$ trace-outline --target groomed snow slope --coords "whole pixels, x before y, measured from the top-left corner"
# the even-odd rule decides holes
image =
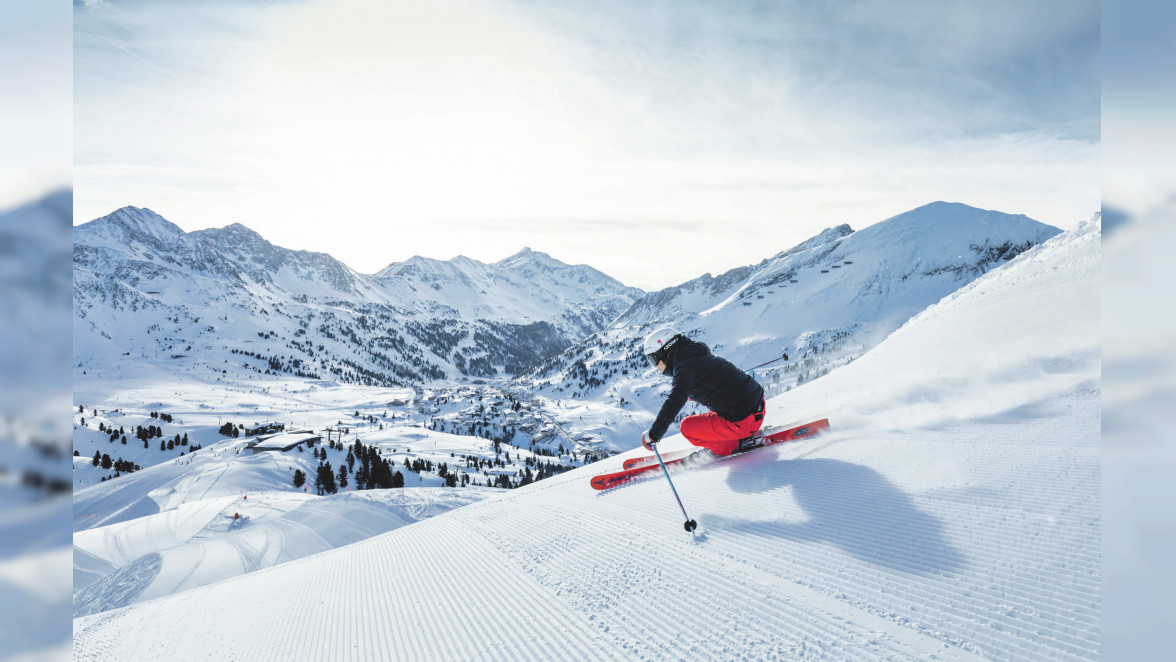
[[[75,620],[74,654],[77,660],[138,659],[371,659],[1096,659],[1100,650],[1099,370],[1099,223],[1097,219],[1022,256],[919,315],[859,361],[771,401],[768,421],[781,423],[829,413],[835,429],[827,435],[675,473],[675,484],[700,531],[691,538],[664,480],[658,476],[603,494],[589,488],[590,475],[616,467],[635,451],[346,547],[162,599]]]

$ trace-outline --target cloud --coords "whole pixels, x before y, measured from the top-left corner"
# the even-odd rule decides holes
[[[1001,1],[983,16],[961,5],[723,3],[531,2],[527,0],[440,0],[428,3],[339,0],[299,3],[161,3],[137,1],[77,12],[76,180],[78,218],[94,218],[125,204],[151,207],[188,230],[242,221],[276,243],[295,248],[320,248],[324,222],[332,228],[328,251],[365,272],[418,253],[442,258],[449,251],[488,261],[513,253],[528,242],[517,233],[492,234],[488,224],[547,224],[579,237],[591,223],[606,240],[577,258],[571,241],[564,259],[589,263],[611,249],[624,265],[641,265],[654,238],[665,251],[692,251],[699,240],[713,247],[707,263],[683,262],[684,268],[718,271],[761,259],[841,222],[861,226],[940,198],[1030,215],[1059,226],[1084,220],[1098,204],[1097,83],[1087,67],[1097,56],[1088,2],[1029,9]],[[723,237],[759,232],[764,255],[752,255]],[[659,234],[641,230],[651,223],[668,223]],[[638,278],[667,277],[671,269]]]
[[[607,0],[595,3],[538,3],[521,0],[512,4],[523,17],[560,34],[573,55],[603,79],[644,100],[653,112],[687,132],[686,146],[778,156],[831,142],[858,141],[901,143],[919,139],[989,135],[1049,126],[1065,137],[1097,141],[1099,85],[1098,72],[1099,4],[1092,0],[1041,3],[983,2],[722,3],[630,3]]]

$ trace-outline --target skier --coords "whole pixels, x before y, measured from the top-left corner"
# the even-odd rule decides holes
[[[740,442],[753,437],[763,425],[765,398],[761,384],[726,360],[713,354],[704,343],[691,340],[671,327],[661,327],[645,339],[643,349],[649,364],[660,372],[673,378],[672,390],[651,428],[642,435],[642,445],[648,450],[661,439],[689,397],[710,409],[709,413],[689,416],[680,423],[680,432],[693,445],[706,448],[716,456],[726,456],[740,449]]]

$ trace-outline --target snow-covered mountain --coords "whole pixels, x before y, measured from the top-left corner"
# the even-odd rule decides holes
[[[34,202],[0,213],[0,284],[3,288],[1,331],[5,342],[0,343],[0,374],[18,376],[35,384],[34,391],[42,391],[43,383],[56,390],[67,390],[70,340],[69,331],[70,298],[69,229],[72,218],[72,192],[65,190],[48,195]],[[28,397],[30,383],[25,381],[4,401],[20,412],[27,413],[26,407],[36,405],[41,393],[34,397]],[[10,381],[6,386],[18,386]]]
[[[241,224],[187,233],[150,210],[127,207],[74,229],[75,360],[82,369],[124,372],[163,358],[174,363],[167,371],[225,375],[225,379],[277,373],[374,385],[416,384],[444,378],[510,376],[595,331],[624,311],[643,292],[626,286],[589,267],[567,265],[530,249],[490,266],[462,257],[446,262],[416,258],[387,267],[374,276],[360,274],[326,254],[278,248]]]
[[[977,209],[963,204],[936,202],[899,215],[855,233],[847,224],[829,229],[795,247],[752,266],[739,268],[714,278],[708,274],[678,286],[645,295],[606,328],[536,367],[517,382],[538,382],[544,392],[599,400],[616,405],[635,402],[647,410],[656,408],[669,382],[649,370],[640,355],[640,340],[653,329],[667,323],[704,342],[737,365],[749,368],[789,355],[790,361],[778,361],[755,372],[757,377],[774,395],[856,359],[916,314],[979,277],[1062,231],[1023,216]],[[630,432],[635,436],[649,420],[640,419]]]
[[[72,224],[72,193],[66,189],[0,212],[0,404],[0,542],[0,650],[6,659],[63,659],[68,656],[70,629],[66,623],[70,609],[69,569],[72,557],[68,525],[71,510],[69,457],[71,437],[68,421],[61,416],[70,403],[70,228]]]
[[[233,493],[209,474],[169,492],[165,483],[149,495],[112,485],[90,488],[80,517],[120,515],[117,531],[75,522],[92,567],[128,560],[126,550],[176,543],[185,546],[159,556],[177,564],[184,555],[225,560],[226,568],[199,567],[200,576],[228,579],[139,604],[93,614],[122,590],[181,585],[183,566],[147,559],[136,583],[93,584],[75,624],[74,659],[716,659],[984,659],[1095,660],[1100,656],[1100,224],[1097,218],[1001,264],[947,259],[928,260],[914,270],[886,258],[919,235],[877,231],[899,243],[883,254],[853,247],[851,234],[780,259],[781,274],[795,266],[797,298],[815,306],[857,299],[820,288],[821,265],[901,265],[908,277],[879,281],[875,288],[905,300],[919,279],[978,270],[969,282],[913,316],[858,360],[769,400],[769,420],[792,421],[829,415],[834,428],[826,435],[674,472],[676,490],[700,529],[693,537],[682,530],[682,515],[661,474],[607,493],[589,487],[591,475],[616,468],[640,449],[494,496],[354,544],[235,577],[231,567],[255,549],[275,558],[298,522],[321,526],[342,514],[348,500],[327,500],[300,519],[280,516],[277,498],[263,497],[257,508],[275,510],[266,526],[224,531],[227,501],[197,505],[209,489],[222,501]],[[284,459],[237,460],[230,440],[200,461],[220,475],[233,463],[280,463]],[[166,503],[175,510],[136,523],[127,511]],[[384,516],[362,507],[354,512],[394,526],[395,498],[388,498]],[[698,320],[739,293],[731,291],[692,314]],[[663,442],[667,451],[685,443],[673,436]],[[135,473],[141,483],[166,471]]]
[[[72,218],[72,192],[58,191],[33,202],[0,213],[0,331],[0,420],[0,441],[3,445],[0,463],[0,498],[11,505],[69,493],[70,481],[66,459],[70,449],[70,429],[60,415],[70,398],[70,302],[69,231]]]
[[[277,248],[241,224],[188,234],[151,211],[129,207],[75,229],[75,363],[79,379],[169,378],[180,375],[227,384],[264,383],[275,375],[365,385],[433,387],[456,378],[516,378],[506,388],[512,397],[547,413],[560,437],[548,437],[552,451],[575,438],[579,450],[626,450],[651,420],[668,383],[650,371],[638,354],[639,339],[658,324],[672,323],[745,368],[791,356],[755,372],[773,395],[854,360],[915,314],[988,271],[1060,231],[1030,219],[951,203],[933,203],[856,232],[842,224],[759,263],[650,293],[627,287],[587,266],[570,266],[528,249],[492,265],[461,257],[447,262],[416,257],[369,275],[359,274],[327,255]],[[457,415],[448,423],[468,427],[487,421]]]

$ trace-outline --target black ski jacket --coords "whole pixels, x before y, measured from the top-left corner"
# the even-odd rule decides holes
[[[713,354],[705,343],[686,340],[674,348],[667,362],[667,373],[672,374],[673,380],[672,390],[649,431],[649,438],[654,441],[660,440],[689,398],[698,402],[728,421],[738,422],[757,412],[764,398],[764,391],[756,380],[726,360]]]

